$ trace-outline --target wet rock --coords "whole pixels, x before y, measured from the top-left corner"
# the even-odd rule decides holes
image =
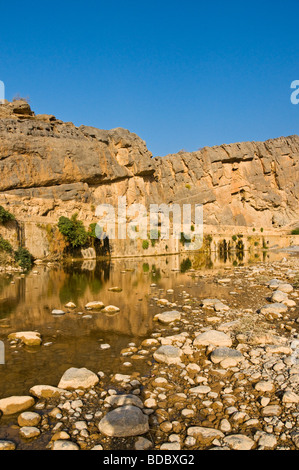
[[[69,302],[64,306],[69,309],[74,309],[76,308],[76,304],[72,302]]]
[[[38,385],[33,387],[32,387],[29,392],[32,395],[40,399],[43,398],[47,399],[52,398],[57,398],[64,394],[66,390],[51,386],[45,385]]]
[[[8,337],[9,340],[18,340],[25,344],[25,345],[33,347],[36,346],[40,346],[42,342],[41,335],[40,333],[36,332],[29,331],[27,332],[19,332],[11,334]]]
[[[12,441],[0,440],[0,451],[12,451],[16,449],[16,444],[13,442]]]
[[[111,305],[107,306],[101,311],[104,313],[111,314],[115,314],[120,312],[120,309],[118,307]]]
[[[118,293],[122,292],[122,288],[115,286],[117,287],[112,287],[108,289],[108,291]]]
[[[105,306],[103,302],[99,301],[92,301],[94,302],[90,302],[85,305],[85,309],[90,310],[100,310],[104,309]]]
[[[149,427],[148,418],[138,407],[132,406],[123,406],[125,407],[120,407],[110,412],[101,420],[99,424],[99,428],[100,432],[107,436],[114,437],[125,437],[136,436],[144,434],[149,431]]]
[[[53,316],[61,316],[65,315],[65,312],[63,310],[55,309],[53,310],[51,311],[53,312],[51,312]]]
[[[29,426],[25,426],[20,429],[20,436],[24,439],[32,439],[40,436],[40,431],[38,428]]]
[[[69,368],[64,374],[61,379],[59,383],[58,388],[68,390],[84,389],[86,390],[91,388],[95,386],[99,381],[99,379],[97,375],[91,371],[85,368],[77,369],[79,368]]]
[[[41,417],[38,413],[30,412],[22,412],[18,417],[18,423],[20,427],[33,427],[37,426],[40,422],[41,421]]]
[[[29,396],[13,396],[11,397],[5,398],[0,400],[0,410],[2,411],[3,415],[12,415],[26,410],[30,408],[34,405],[35,402],[33,398]]]

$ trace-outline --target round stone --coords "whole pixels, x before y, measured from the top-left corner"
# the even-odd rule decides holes
[[[110,412],[101,420],[99,424],[99,428],[100,432],[107,436],[114,437],[125,437],[136,436],[144,434],[149,431],[149,425],[148,418],[138,407],[132,406],[124,406],[116,409]]]
[[[38,413],[30,412],[25,412],[21,414],[20,414],[18,418],[18,423],[20,427],[33,427],[37,426],[40,422],[41,421],[41,417]]]
[[[25,426],[20,429],[20,436],[25,439],[32,439],[37,437],[40,435],[40,431],[38,428],[30,426]]]

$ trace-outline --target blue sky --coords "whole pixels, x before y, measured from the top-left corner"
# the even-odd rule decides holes
[[[145,140],[149,149],[156,157],[183,150],[192,151],[202,147],[242,141],[261,140],[298,133],[299,107],[291,104],[291,82],[299,79],[299,0],[254,0],[250,2],[230,1],[156,1],[116,0],[112,2],[67,0],[46,2],[1,1],[0,58],[0,79],[6,84],[6,98],[10,100],[16,95],[29,96],[32,108],[37,113],[54,114],[57,118],[104,129],[123,127],[137,134]]]

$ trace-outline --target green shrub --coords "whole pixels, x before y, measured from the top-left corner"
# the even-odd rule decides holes
[[[22,268],[27,270],[30,269],[33,263],[33,257],[29,251],[25,248],[21,247],[16,251],[15,252],[15,260]]]
[[[237,241],[237,237],[238,236],[234,235],[233,234],[232,239],[235,243]]]
[[[97,224],[95,223],[93,223],[89,225],[89,229],[87,235],[92,238],[97,238],[96,232],[96,228]]]
[[[12,246],[9,241],[5,240],[0,234],[0,252],[4,252],[11,253],[13,252],[13,250]]]
[[[10,212],[6,210],[1,206],[0,207],[0,223],[3,224],[7,223],[7,222],[15,219],[14,215],[10,213]]]
[[[299,228],[295,229],[290,233],[293,235],[299,235]]]
[[[145,250],[147,250],[149,248],[149,244],[148,240],[144,240],[142,244],[142,248]]]
[[[144,273],[148,273],[150,269],[149,264],[148,263],[144,263],[143,266],[143,271]]]
[[[76,213],[70,219],[64,216],[60,217],[58,224],[59,231],[66,237],[67,241],[73,248],[82,247],[87,244],[88,238],[88,234],[82,222],[83,221],[78,220],[78,214]]]

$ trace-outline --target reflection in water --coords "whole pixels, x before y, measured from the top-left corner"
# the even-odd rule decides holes
[[[6,353],[6,365],[0,367],[0,397],[17,394],[27,394],[30,387],[39,384],[57,385],[61,376],[68,367],[86,367],[96,372],[103,369],[105,373],[127,373],[122,364],[119,352],[131,342],[140,343],[142,339],[148,337],[153,329],[153,317],[158,311],[151,298],[161,290],[161,295],[165,295],[167,289],[175,289],[183,285],[191,287],[196,285],[190,278],[189,269],[202,270],[217,269],[229,264],[234,265],[252,261],[248,254],[229,254],[224,260],[215,254],[211,257],[201,253],[191,254],[187,256],[164,256],[152,258],[93,261],[80,261],[54,267],[39,265],[25,277],[18,275],[0,277],[0,340],[4,341]],[[43,341],[42,346],[34,351],[18,345],[12,347],[7,340],[8,335],[17,331],[37,331],[41,333]],[[85,309],[86,303],[100,299],[105,305],[114,305],[120,308],[120,312],[113,317],[101,312],[90,312]],[[215,294],[203,280],[200,286],[200,294],[212,298]],[[134,371],[142,371],[146,364],[142,360],[134,365]],[[66,312],[64,316],[54,317],[51,312],[55,309],[61,309]],[[76,303],[76,309],[69,311],[64,307],[70,301]],[[101,350],[101,343],[107,343],[112,347],[108,350]],[[154,295],[152,284],[158,286]],[[118,287],[117,292],[110,291],[114,287]],[[259,261],[253,256],[253,261]]]

